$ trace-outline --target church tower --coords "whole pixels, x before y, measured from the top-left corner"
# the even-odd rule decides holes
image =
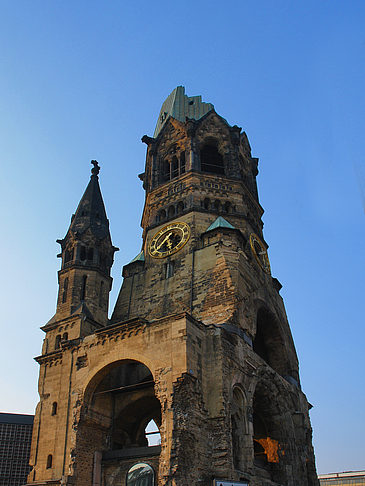
[[[246,134],[217,114],[212,104],[202,102],[201,96],[187,97],[183,87],[177,87],[163,103],[153,138],[145,135],[142,140],[147,146],[145,173],[140,175],[146,195],[142,218],[143,240],[141,251],[123,270],[123,283],[111,319],[107,319],[107,298],[111,285],[110,271],[114,252],[98,181],[98,167],[95,161],[92,176],[61,246],[62,266],[59,275],[60,289],[56,314],[43,329],[46,333],[46,344],[37,360],[41,366],[39,386],[40,397],[34,429],[29,485],[66,484],[81,486],[183,486],[187,485],[216,486],[318,486],[308,410],[310,406],[300,386],[297,356],[280,292],[281,284],[271,274],[256,183],[258,159],[253,157]]]

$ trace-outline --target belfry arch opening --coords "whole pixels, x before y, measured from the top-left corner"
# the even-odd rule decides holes
[[[253,343],[253,349],[269,366],[283,376],[288,374],[289,365],[288,362],[287,352],[282,334],[277,320],[273,314],[266,308],[260,308],[257,314],[256,327],[256,334]]]
[[[223,158],[218,149],[217,142],[213,140],[210,140],[203,145],[200,151],[201,172],[204,172],[223,175],[225,174]]]

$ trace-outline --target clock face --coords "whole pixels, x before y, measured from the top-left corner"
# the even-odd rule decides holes
[[[156,233],[150,242],[148,250],[150,255],[154,258],[164,258],[180,250],[190,238],[190,227],[185,222],[174,222],[163,227]]]
[[[261,240],[260,240],[256,234],[252,233],[250,236],[250,243],[251,249],[256,259],[260,266],[265,272],[265,273],[270,274],[270,265],[266,249],[264,245]]]

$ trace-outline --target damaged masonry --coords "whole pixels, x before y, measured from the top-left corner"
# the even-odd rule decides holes
[[[163,104],[153,137],[144,136],[142,140],[147,146],[145,172],[140,174],[146,198],[142,217],[143,241],[136,257],[123,267],[123,282],[112,316],[108,318],[111,271],[115,252],[99,184],[99,164],[94,161],[90,180],[60,246],[61,269],[58,274],[59,288],[56,313],[42,329],[45,335],[41,356],[35,358],[40,365],[39,386],[40,400],[36,410],[28,485],[121,486],[210,486],[222,484],[261,486],[318,486],[312,440],[308,401],[301,390],[297,357],[280,290],[282,285],[271,274],[256,183],[258,159],[252,157],[247,135],[237,126],[231,126],[198,96],[188,97],[181,85],[173,91]]]

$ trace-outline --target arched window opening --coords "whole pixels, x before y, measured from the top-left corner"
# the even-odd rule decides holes
[[[214,203],[214,207],[215,211],[219,213],[220,211],[221,213],[221,204],[219,200],[215,200]]]
[[[204,209],[209,210],[211,205],[210,200],[209,198],[205,198],[203,203]]]
[[[51,454],[49,454],[47,458],[46,468],[48,469],[52,468],[52,466],[53,458]]]
[[[82,246],[81,245],[80,252],[80,259],[81,261],[85,261],[86,259],[86,247]]]
[[[68,334],[66,331],[62,336],[62,341],[67,341],[68,339]]]
[[[52,410],[51,415],[53,416],[57,414],[57,402],[53,402],[52,406]]]
[[[243,393],[237,386],[233,390],[232,402],[231,417],[232,450],[234,468],[238,470],[244,470],[244,437],[247,432],[247,426],[246,403]]]
[[[84,275],[82,278],[81,296],[81,300],[84,301],[86,296],[86,291],[87,275]]]
[[[165,220],[166,218],[166,211],[163,209],[159,211],[159,221],[161,222]]]
[[[180,156],[180,174],[181,174],[185,173],[185,151],[183,151]]]
[[[65,264],[68,263],[68,262],[73,260],[73,257],[74,251],[75,250],[71,249],[72,250],[66,249],[65,253],[64,262]]]
[[[137,463],[129,469],[127,475],[126,486],[154,486],[155,483],[154,478],[155,476],[153,468],[147,463]]]
[[[156,422],[152,419],[153,420],[150,420],[145,429],[145,433],[148,443],[149,448],[150,446],[161,445],[161,437],[158,426],[157,426]]]
[[[184,204],[181,200],[177,205],[177,214],[181,214],[184,210]]]
[[[55,341],[55,349],[59,349],[60,348],[61,336],[62,335],[57,335]]]
[[[94,255],[94,249],[92,248],[88,248],[87,255],[87,260],[92,261],[93,261]]]
[[[227,202],[224,203],[224,210],[226,213],[230,213],[231,211],[231,203],[227,201]]]
[[[69,280],[67,276],[64,280],[63,287],[62,299],[62,303],[65,303],[67,299],[68,284]]]
[[[257,317],[256,334],[253,343],[253,349],[269,366],[283,376],[290,375],[287,352],[285,346],[281,333],[278,322],[274,315],[265,308],[261,308],[258,312]]]
[[[170,206],[168,209],[168,217],[171,218],[175,216],[175,208],[174,206]]]
[[[205,172],[224,175],[225,171],[224,170],[224,164],[222,155],[220,154],[216,145],[212,142],[207,144],[200,150],[201,172]]]
[[[281,414],[277,403],[274,397],[274,393],[266,383],[262,382],[257,385],[254,396],[253,403],[253,436],[254,458],[254,465],[266,470],[270,475],[270,480],[280,482],[280,484],[285,484],[286,468],[282,460],[285,455],[281,448],[281,434],[285,433],[281,419]]]

